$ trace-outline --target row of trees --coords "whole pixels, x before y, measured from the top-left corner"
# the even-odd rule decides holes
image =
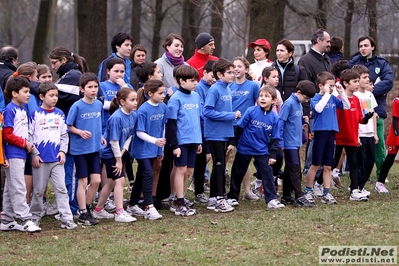
[[[100,62],[110,53],[110,40],[115,33],[121,31],[130,32],[135,43],[141,43],[148,47],[148,60],[156,60],[163,52],[161,45],[164,38],[168,33],[174,32],[182,35],[186,42],[184,54],[186,58],[191,56],[195,48],[194,39],[201,31],[206,31],[215,37],[216,47],[215,55],[231,58],[237,55],[245,55],[248,42],[260,38],[267,38],[273,46],[281,38],[298,39],[309,39],[315,29],[321,27],[326,28],[332,36],[339,36],[345,39],[345,55],[348,59],[350,54],[356,51],[356,39],[362,35],[370,35],[377,41],[379,50],[386,53],[396,52],[398,45],[398,27],[394,24],[397,19],[399,7],[399,0],[306,0],[302,1],[288,0],[154,0],[145,1],[135,0],[3,0],[0,9],[0,45],[12,44],[20,49],[21,61],[33,60],[37,62],[46,62],[49,51],[57,45],[64,45],[74,52],[83,55],[88,60],[90,69],[95,70]],[[250,52],[247,56],[252,60]]]

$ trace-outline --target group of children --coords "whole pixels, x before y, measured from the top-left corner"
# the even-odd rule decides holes
[[[147,80],[137,92],[124,81],[125,65],[123,60],[114,57],[107,62],[108,80],[100,83],[96,74],[88,72],[81,76],[79,86],[82,98],[73,104],[67,115],[55,106],[58,99],[58,87],[50,81],[41,82],[38,91],[41,105],[28,111],[24,107],[30,100],[30,88],[29,77],[16,74],[9,78],[4,94],[11,102],[5,107],[3,130],[6,180],[3,198],[3,211],[1,217],[1,231],[15,230],[33,232],[41,231],[40,220],[43,215],[43,200],[48,180],[52,180],[61,228],[70,229],[76,228],[70,208],[65,182],[64,159],[68,151],[74,158],[76,173],[78,179],[77,200],[79,207],[78,224],[95,225],[99,219],[114,218],[116,222],[135,222],[138,215],[150,220],[157,220],[163,217],[154,206],[154,170],[164,156],[165,144],[172,150],[173,166],[171,181],[170,211],[179,216],[190,216],[197,213],[185,196],[189,177],[196,171],[195,202],[207,203],[207,209],[222,213],[231,212],[239,204],[241,184],[244,183],[244,197],[253,200],[260,199],[250,189],[250,163],[253,158],[267,207],[277,209],[289,205],[311,207],[315,204],[313,193],[325,204],[337,203],[330,191],[332,169],[337,166],[342,150],[345,149],[350,169],[350,200],[366,201],[371,194],[363,188],[371,172],[373,162],[370,154],[376,141],[374,109],[376,105],[366,67],[358,66],[342,71],[339,83],[328,71],[318,74],[317,82],[320,92],[316,94],[316,84],[306,80],[299,82],[294,93],[283,103],[280,93],[276,88],[278,81],[278,70],[272,66],[263,69],[261,86],[250,79],[248,60],[238,56],[232,62],[222,58],[204,65],[203,78],[198,82],[199,73],[192,66],[184,65],[175,68],[174,75],[177,87],[171,97],[155,64],[148,63],[144,67]],[[306,188],[302,191],[299,149],[304,144],[303,129],[309,119],[303,115],[302,103],[310,102],[314,121],[314,139],[312,165],[306,176]],[[137,173],[128,206],[124,210],[123,199],[126,165],[122,158],[127,153],[138,162]],[[26,200],[27,193],[24,176],[25,161],[31,158],[33,182],[32,200],[29,207]],[[208,153],[212,159],[212,172],[210,180],[210,197],[205,196],[202,184]],[[283,194],[279,202],[274,177],[283,164],[284,155]],[[228,158],[236,148],[236,153],[231,169],[231,184],[227,193],[225,172]],[[112,191],[116,206],[114,215],[106,211],[103,207]],[[391,145],[397,148],[387,156],[385,172],[389,170],[398,147],[394,140]],[[101,174],[107,177],[95,207],[91,207],[101,182]],[[396,122],[387,141],[399,135]],[[323,170],[322,179],[315,182],[316,173],[321,165]],[[99,89],[103,90],[103,102],[98,100]],[[21,225],[15,221],[15,217],[21,220]],[[140,200],[144,208],[139,207]]]

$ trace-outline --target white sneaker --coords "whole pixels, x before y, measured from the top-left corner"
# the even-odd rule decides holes
[[[332,177],[335,178],[339,178],[340,176],[340,170],[335,168],[336,169],[333,169],[332,173]]]
[[[194,202],[197,203],[201,203],[205,204],[209,202],[209,198],[203,193],[196,195]]]
[[[36,226],[34,222],[30,220],[29,220],[22,223],[23,229],[23,231],[32,232],[30,233],[36,232],[40,232],[41,230],[41,228],[37,226]]]
[[[21,231],[25,231],[23,226],[22,226],[15,221],[8,223],[0,223],[0,230],[3,231],[14,231],[12,230]]]
[[[267,208],[271,209],[275,209],[284,208],[285,206],[285,205],[281,203],[276,199],[274,199],[270,201],[267,204]]]
[[[280,187],[284,186],[283,185],[283,179],[278,177],[277,180],[277,185]]]
[[[367,201],[368,199],[366,194],[361,192],[359,189],[354,189],[351,194],[350,196],[350,200],[357,201]]]
[[[104,207],[104,209],[108,211],[109,212],[114,212],[116,210],[116,206],[114,200],[113,200],[110,198],[109,198],[106,203]]]
[[[66,229],[71,230],[76,228],[77,226],[76,222],[75,224],[73,220],[69,220],[71,221],[65,221],[61,223],[61,227],[62,229]]]
[[[305,192],[304,195],[305,198],[309,203],[314,204],[315,204],[315,202],[312,195],[312,192]]]
[[[145,214],[144,210],[143,210],[139,207],[137,206],[139,205],[135,205],[133,206],[129,206],[126,208],[126,212],[131,215],[134,216],[144,216]]]
[[[58,208],[56,202],[55,202],[51,204],[47,202],[45,203],[47,203],[46,214],[46,215],[51,216],[49,215],[54,215],[58,213]]]
[[[207,207],[208,210],[215,210],[216,204],[217,204],[217,200],[216,197],[213,197],[209,198],[209,199]]]
[[[192,181],[189,186],[188,189],[190,191],[194,192],[195,188],[194,190],[194,181]]]
[[[321,202],[321,203],[326,204],[337,204],[337,203],[334,197],[329,193],[327,195],[323,196],[322,195]]]
[[[385,180],[385,183],[389,183],[389,181],[387,177]]]
[[[382,193],[389,193],[389,192],[386,188],[384,184],[385,183],[377,182],[376,181],[375,189],[377,192],[381,194]]]
[[[315,196],[320,198],[321,197],[323,196],[323,185],[321,185],[316,182],[315,183],[313,187],[313,192]]]
[[[154,220],[162,219],[162,215],[160,215],[155,207],[151,207],[147,208],[144,212],[145,212],[144,217],[145,219]]]
[[[126,211],[122,210],[119,214],[115,213],[115,222],[121,222],[126,223],[133,222],[137,221],[137,219],[129,215]]]
[[[360,191],[367,196],[369,198],[371,193],[367,190],[364,188]]]
[[[226,200],[229,205],[233,207],[236,206],[240,205],[239,204],[239,202],[235,199],[228,199]]]
[[[259,197],[250,190],[248,193],[245,193],[244,198],[248,200],[256,201],[259,200]],[[232,204],[231,206],[233,206]]]
[[[110,213],[109,213],[103,208],[102,210],[98,212],[93,209],[92,212],[92,216],[96,219],[109,219],[114,218],[114,215]]]
[[[216,205],[214,211],[217,212],[225,213],[234,211],[234,207],[232,207],[225,199],[222,199],[218,200]]]

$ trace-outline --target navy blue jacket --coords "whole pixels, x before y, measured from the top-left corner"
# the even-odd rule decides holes
[[[393,85],[393,72],[388,62],[385,58],[374,55],[370,58],[366,58],[360,55],[354,56],[350,61],[351,66],[358,64],[366,66],[370,72],[370,77],[375,81],[373,93],[378,105],[375,110],[379,117],[385,118],[387,117],[386,106],[386,101],[387,93],[392,89]]]

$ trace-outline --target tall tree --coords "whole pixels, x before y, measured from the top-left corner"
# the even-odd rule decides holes
[[[140,43],[141,23],[141,0],[132,0],[132,4],[131,21],[131,35],[133,39],[133,43],[137,44]]]
[[[254,41],[260,38],[265,38],[272,44],[271,58],[275,60],[275,55],[274,51],[276,43],[283,38],[284,34],[284,12],[287,1],[285,0],[250,0],[250,21],[249,40]],[[248,52],[248,59],[253,62],[253,54]]]
[[[89,68],[91,72],[96,72],[99,64],[107,55],[107,32],[106,28],[107,6],[107,1],[101,0],[78,0],[77,13],[78,11],[78,25],[79,47],[79,54],[87,59]]]
[[[367,0],[367,8],[369,23],[369,36],[373,38],[376,44],[377,44],[378,44],[377,22],[377,0]],[[377,45],[376,49],[377,51],[378,46],[379,45]]]
[[[344,43],[344,58],[350,58],[351,54],[350,46],[351,42],[352,30],[351,32],[353,14],[354,12],[354,0],[348,0],[347,3],[347,7],[345,19],[345,24]]]
[[[163,0],[156,0],[155,5],[155,18],[153,34],[152,46],[151,57],[154,62],[158,57],[158,53],[160,44],[161,37],[160,34],[162,23],[164,19],[165,15],[162,11]]]
[[[183,56],[187,59],[191,57],[196,47],[194,41],[196,37],[199,33],[199,25],[202,19],[201,11],[203,8],[201,0],[184,0],[182,4],[183,8],[182,17],[182,28],[181,35],[185,41]]]
[[[47,43],[47,38],[49,30],[51,16],[50,16],[53,3],[53,0],[41,0],[39,8],[38,20],[35,33],[33,47],[32,60],[36,62],[45,62],[46,57]]]
[[[214,37],[215,43],[215,50],[213,53],[214,56],[216,56],[220,57],[222,50],[221,44],[222,44],[223,19],[224,7],[224,1],[222,0],[213,0],[212,3],[211,8],[212,12],[211,19],[211,30],[210,34]]]

